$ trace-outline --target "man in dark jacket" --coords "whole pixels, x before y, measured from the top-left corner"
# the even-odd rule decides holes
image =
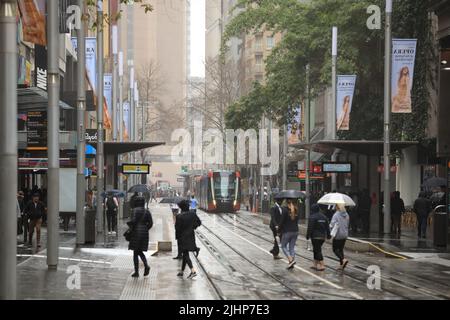
[[[133,220],[127,223],[132,230],[131,236],[128,248],[129,250],[133,250],[133,259],[135,272],[131,276],[136,278],[139,277],[139,256],[143,262],[145,268],[144,272],[144,276],[146,276],[150,273],[150,268],[148,264],[144,252],[148,251],[149,236],[148,231],[153,227],[153,222],[151,214],[149,210],[145,209],[145,199],[142,197],[135,197],[135,208],[133,214]]]
[[[391,230],[394,235],[395,236],[400,237],[401,233],[401,219],[402,215],[405,211],[404,201],[400,197],[400,193],[399,191],[395,191],[393,195],[393,197],[391,201]]]
[[[44,203],[40,201],[40,193],[33,193],[32,200],[28,202],[28,203],[25,207],[24,212],[26,216],[30,221],[29,226],[29,241],[28,243],[31,247],[34,230],[36,227],[37,243],[37,247],[40,248],[40,242],[41,228],[42,222],[46,209]]]
[[[319,205],[313,204],[311,207],[311,213],[308,221],[308,225],[306,237],[307,240],[311,239],[312,244],[313,248],[314,260],[314,264],[313,268],[319,271],[323,271],[325,267],[323,260],[322,250],[322,246],[326,239],[330,239],[331,238],[329,225],[329,221],[325,215],[321,211]]]
[[[270,251],[270,252],[273,256],[274,259],[283,259],[279,256],[280,248],[279,250],[279,245],[277,240],[277,236],[280,236],[280,242],[281,240],[281,233],[279,229],[281,218],[283,214],[283,210],[287,210],[285,208],[281,207],[281,205],[283,201],[283,199],[276,199],[275,205],[270,209],[270,214],[271,218],[270,223],[270,228],[272,231],[274,239],[274,243],[273,247]]]
[[[178,205],[180,208],[181,212],[176,218],[175,228],[176,232],[176,238],[180,247],[182,254],[182,265],[181,270],[176,276],[183,277],[186,265],[188,265],[191,270],[191,272],[187,278],[191,279],[197,276],[196,270],[194,268],[191,260],[189,256],[189,252],[196,252],[198,249],[196,245],[195,236],[195,232],[194,230],[200,226],[201,222],[194,210],[189,210],[190,202],[189,200],[182,200]]]
[[[419,193],[419,197],[415,200],[413,209],[416,214],[418,223],[418,237],[421,238],[421,237],[426,238],[427,221],[429,213],[432,211],[432,207],[431,202],[430,200],[426,198],[426,193],[422,191],[422,192]]]

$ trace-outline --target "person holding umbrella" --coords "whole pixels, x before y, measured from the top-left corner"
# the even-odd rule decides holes
[[[191,279],[197,276],[196,271],[189,256],[189,252],[197,252],[198,249],[196,245],[195,236],[195,229],[201,226],[201,221],[197,215],[194,210],[189,210],[190,202],[189,200],[182,200],[178,205],[182,212],[177,216],[175,224],[176,235],[182,255],[182,264],[180,272],[176,275],[179,277],[183,277],[186,266],[187,264],[191,271],[187,278]]]
[[[332,246],[333,251],[338,258],[339,258],[341,269],[344,270],[348,263],[348,261],[344,256],[344,250],[346,239],[348,238],[349,220],[349,216],[347,212],[344,204],[338,203],[336,206],[336,211],[332,218],[330,226],[332,230],[331,235],[333,237]]]
[[[277,235],[278,237],[279,235],[281,239],[280,231],[280,227],[281,218],[283,214],[284,213],[282,212],[287,210],[281,206],[283,202],[283,199],[276,196],[275,203],[275,204],[270,210],[270,214],[271,218],[270,223],[270,228],[272,231],[274,239],[274,243],[273,247],[270,251],[270,252],[275,260],[280,259],[282,258],[279,255],[279,245],[277,239]]]
[[[325,271],[325,266],[323,260],[322,250],[322,246],[326,239],[330,239],[331,238],[329,225],[329,221],[326,216],[322,213],[318,204],[313,204],[311,207],[311,211],[310,216],[308,221],[308,225],[306,237],[307,240],[311,239],[312,244],[313,248],[314,260],[314,265],[312,268],[318,271]]]
[[[127,223],[131,230],[131,235],[129,244],[128,249],[133,251],[133,255],[134,269],[135,271],[132,275],[133,279],[139,277],[139,257],[144,264],[144,277],[149,275],[150,269],[144,253],[148,250],[149,238],[149,230],[153,227],[153,222],[151,214],[149,210],[145,208],[145,199],[142,197],[136,197],[135,200],[135,205],[132,221]]]

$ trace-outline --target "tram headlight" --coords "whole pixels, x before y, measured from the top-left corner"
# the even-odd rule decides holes
[[[213,204],[216,208],[217,204],[216,206],[216,200],[213,200]]]

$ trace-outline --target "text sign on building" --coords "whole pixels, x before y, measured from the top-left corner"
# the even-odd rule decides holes
[[[47,150],[47,111],[28,111],[27,114],[27,150]]]
[[[88,143],[97,143],[98,139],[98,133],[97,129],[86,129],[85,134],[85,141]],[[106,135],[106,130],[103,130],[103,137],[107,136]]]
[[[48,67],[47,62],[47,51],[45,47],[39,45],[35,45],[35,86],[45,91],[47,91],[47,71]]]
[[[148,164],[123,164],[122,167],[122,174],[149,174],[150,172],[150,165]]]
[[[350,163],[342,163],[331,162],[327,163],[323,163],[322,166],[322,172],[327,173],[351,173],[352,171],[352,164]]]

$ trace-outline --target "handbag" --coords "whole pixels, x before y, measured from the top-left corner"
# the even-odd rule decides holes
[[[128,228],[124,233],[123,235],[128,243],[131,239],[132,233],[133,232],[132,228]]]
[[[339,228],[339,224],[337,223],[335,223],[331,231],[331,237],[333,240],[336,236],[338,232]]]

